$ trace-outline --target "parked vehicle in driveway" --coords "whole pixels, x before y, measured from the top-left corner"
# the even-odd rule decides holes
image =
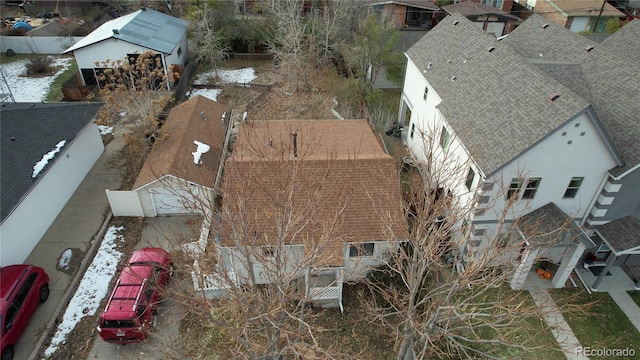
[[[173,273],[173,267],[170,255],[166,250],[159,248],[144,248],[134,252],[129,261],[127,266],[123,269],[118,277],[104,310],[100,316],[97,330],[104,341],[119,344],[123,344],[141,341],[147,337],[149,331],[157,325],[157,310],[164,294],[165,285]]]
[[[37,307],[41,303],[46,301],[49,296],[49,278],[44,269],[34,266],[20,264],[22,265],[12,265],[0,268],[0,324],[1,360],[12,360],[14,353],[14,348],[17,342]]]

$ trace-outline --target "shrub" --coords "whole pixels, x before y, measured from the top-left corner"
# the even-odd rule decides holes
[[[27,75],[40,74],[47,74],[52,73],[54,69],[53,69],[52,65],[54,61],[53,58],[46,56],[41,56],[32,59],[25,65],[27,70]]]

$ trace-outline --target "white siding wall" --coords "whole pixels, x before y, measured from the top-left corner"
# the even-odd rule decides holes
[[[262,256],[258,259],[256,256],[250,256],[248,260],[242,249],[231,247],[226,247],[221,249],[221,255],[227,271],[232,271],[236,273],[238,279],[241,284],[246,284],[250,283],[250,271],[253,271],[257,284],[265,284],[269,283],[269,277],[271,274],[275,275],[275,265],[270,266],[268,263],[266,272]],[[298,272],[303,269],[301,264],[304,260],[304,245],[288,245],[283,247],[281,256],[285,265],[284,269],[279,270],[287,275],[291,279],[304,274]],[[258,254],[262,254],[262,248],[256,246],[252,251]]]
[[[512,220],[552,202],[570,216],[580,220],[588,214],[590,204],[606,175],[608,170],[616,166],[616,162],[598,133],[595,126],[586,114],[582,114],[507,166],[501,172],[486,181],[496,183],[493,190],[482,195],[490,195],[490,209],[483,215],[476,215],[474,221],[495,221],[505,206],[506,191],[513,177],[541,177],[540,187],[532,200],[519,200],[508,213],[507,220]],[[585,177],[575,198],[562,198],[572,177]],[[490,230],[495,226],[489,226]]]
[[[74,51],[74,56],[80,69],[91,69],[101,67],[104,62],[125,59],[128,54],[143,53],[150,50],[150,49],[123,41],[115,39],[108,39]],[[186,34],[183,40],[184,44],[181,56],[182,60],[186,59]],[[167,70],[166,67],[171,65],[172,60],[163,57],[165,64],[165,75]],[[173,50],[175,54],[169,55],[169,57],[175,56],[177,62],[177,48]],[[168,82],[173,82],[173,76],[167,76]],[[96,66],[97,61],[100,65]],[[159,54],[158,52],[153,51],[154,53]]]
[[[51,165],[35,187],[5,221],[0,228],[1,249],[0,265],[4,266],[24,261],[55,219],[104,150],[97,126],[91,123],[81,131],[73,142],[69,144]],[[24,164],[29,167],[33,164]]]
[[[474,164],[468,153],[442,115],[436,107],[442,100],[435,91],[427,82],[418,68],[414,65],[412,61],[408,61],[403,96],[413,107],[410,121],[408,126],[406,144],[418,161],[426,161],[427,154],[433,153],[438,167],[447,174],[441,177],[442,183],[436,186],[443,187],[455,194],[458,203],[458,207],[462,209],[468,209],[471,205],[475,188],[480,182],[483,176],[480,170]],[[439,144],[441,130],[444,125],[452,136],[448,152],[444,154]],[[470,191],[464,186],[469,166],[472,166],[476,174]],[[424,99],[424,91],[426,85],[429,89],[426,101]],[[415,135],[411,136],[412,127]],[[425,136],[420,136],[422,131]]]
[[[178,44],[174,48],[170,54],[166,56],[165,60],[167,68],[170,69],[172,64],[178,64],[184,66],[186,62],[188,55],[188,50],[187,37],[186,32],[185,34]],[[181,54],[182,55],[178,56],[178,49],[181,49]]]
[[[386,241],[375,241],[373,256],[367,256],[349,257],[350,243],[343,244],[344,258],[344,281],[354,281],[362,279],[373,269],[382,265],[391,258],[392,251],[394,251],[398,245],[398,243]]]
[[[168,189],[172,193],[176,194],[183,191],[189,186],[196,187],[192,190],[186,190],[186,194],[190,197],[184,200],[187,208],[195,213],[203,213],[205,207],[210,207],[214,197],[212,190],[200,185],[187,185],[184,180],[168,175],[134,190],[137,194],[145,217],[152,217],[159,216],[155,208],[160,204],[155,204],[150,190],[156,188]],[[192,199],[190,195],[198,195]]]
[[[74,56],[79,68],[88,68],[92,69],[101,66],[96,66],[95,63],[98,62],[101,64],[106,61],[113,61],[123,59],[129,54],[138,53],[143,53],[149,49],[123,41],[115,39],[108,39],[74,51]]]

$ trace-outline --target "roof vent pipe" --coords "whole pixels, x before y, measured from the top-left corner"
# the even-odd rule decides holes
[[[297,140],[297,131],[296,133],[295,131],[291,133],[292,143],[293,157],[296,158],[298,157]]]
[[[553,92],[548,96],[547,100],[551,102],[553,102],[560,97],[560,94],[555,92]]]
[[[119,34],[119,30],[117,29],[112,29],[114,35],[115,33],[116,35]]]

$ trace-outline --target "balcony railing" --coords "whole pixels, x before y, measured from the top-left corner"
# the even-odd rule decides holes
[[[331,287],[311,287],[309,290],[309,295],[312,300],[337,300],[341,299],[341,287],[337,286]]]

